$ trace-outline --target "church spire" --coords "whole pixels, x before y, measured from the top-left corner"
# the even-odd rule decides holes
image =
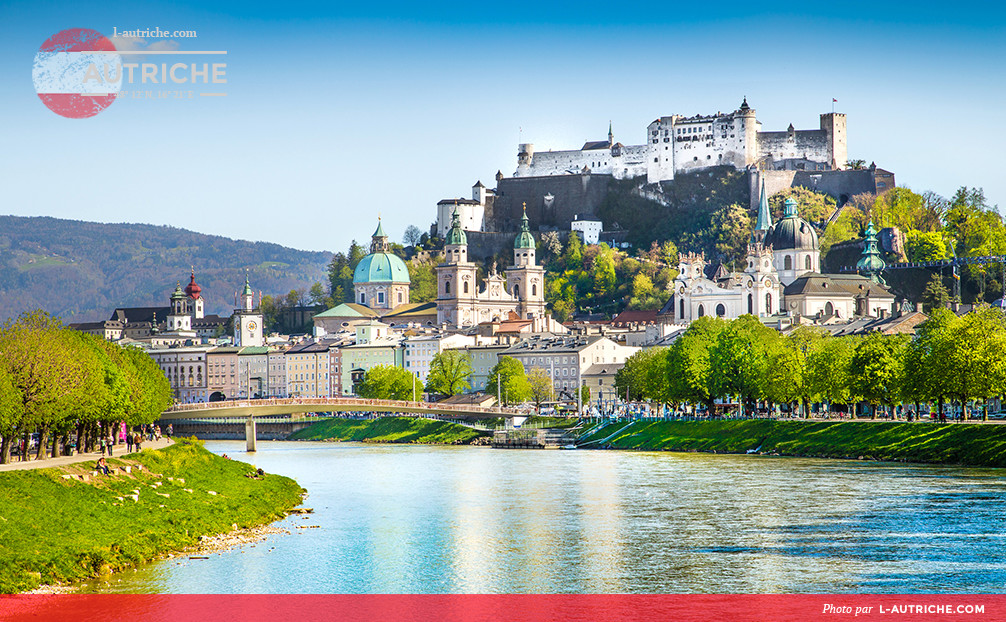
[[[877,242],[876,231],[871,219],[865,233],[864,248],[861,259],[856,263],[857,271],[877,283],[882,284],[886,284],[884,280],[881,276],[881,272],[886,268],[886,263],[883,259],[877,247]]]
[[[613,136],[612,125],[611,121],[609,121],[609,125],[608,138],[609,146],[614,144]]]
[[[762,180],[760,195],[758,216],[755,231],[760,232],[763,238],[765,232],[772,226],[772,219],[767,198],[767,193],[764,180]]]

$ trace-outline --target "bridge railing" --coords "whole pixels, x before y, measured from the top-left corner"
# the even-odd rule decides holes
[[[172,413],[210,411],[228,408],[240,408],[299,405],[317,407],[316,411],[325,412],[327,407],[350,406],[364,408],[371,406],[378,408],[401,408],[431,411],[468,413],[483,413],[489,416],[496,416],[520,413],[516,409],[467,405],[357,398],[265,398],[267,399],[242,400],[180,404],[176,404],[164,412]]]

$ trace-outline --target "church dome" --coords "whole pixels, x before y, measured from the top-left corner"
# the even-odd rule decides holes
[[[375,283],[393,282],[398,283],[410,283],[410,278],[408,270],[403,260],[393,254],[385,252],[376,252],[365,256],[356,267],[353,280],[354,284]]]
[[[812,225],[799,217],[796,202],[791,198],[786,198],[784,214],[782,219],[770,227],[765,237],[764,245],[772,245],[773,250],[801,250],[814,251],[818,250],[818,236]]]
[[[201,288],[195,281],[194,273],[194,269],[193,269],[190,276],[190,281],[185,288],[184,291],[188,296],[194,300],[197,300],[200,296],[201,292]]]

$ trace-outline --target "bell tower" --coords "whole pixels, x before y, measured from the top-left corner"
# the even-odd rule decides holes
[[[243,290],[239,296],[241,307],[235,310],[233,321],[234,333],[234,344],[239,347],[258,346],[265,346],[263,321],[264,317],[260,310],[254,307],[254,294],[250,286],[248,275],[246,271],[246,278]]]
[[[529,230],[529,226],[525,202],[521,225],[521,231],[515,240],[514,247],[514,264],[506,270],[507,291],[518,301],[518,312],[521,318],[526,319],[544,316],[545,311],[544,292],[544,269],[540,266],[536,265],[535,254],[536,245],[533,237]]]
[[[467,260],[467,237],[461,226],[458,211],[456,206],[452,218],[452,226],[445,239],[445,259],[436,267],[437,277],[437,310],[438,322],[461,327],[474,325],[477,321],[475,309],[477,295],[477,266]]]

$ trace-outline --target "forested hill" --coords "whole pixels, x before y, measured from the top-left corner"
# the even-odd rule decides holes
[[[206,314],[229,314],[234,308],[235,293],[243,286],[245,270],[249,269],[253,288],[265,294],[284,294],[294,289],[307,290],[314,282],[327,282],[326,269],[331,253],[300,251],[275,244],[237,240],[170,227],[138,224],[106,224],[41,217],[0,216],[0,319],[15,317],[25,310],[40,308],[62,318],[65,323],[107,319],[115,307],[166,305],[177,281],[186,284],[192,266],[206,302]]]

